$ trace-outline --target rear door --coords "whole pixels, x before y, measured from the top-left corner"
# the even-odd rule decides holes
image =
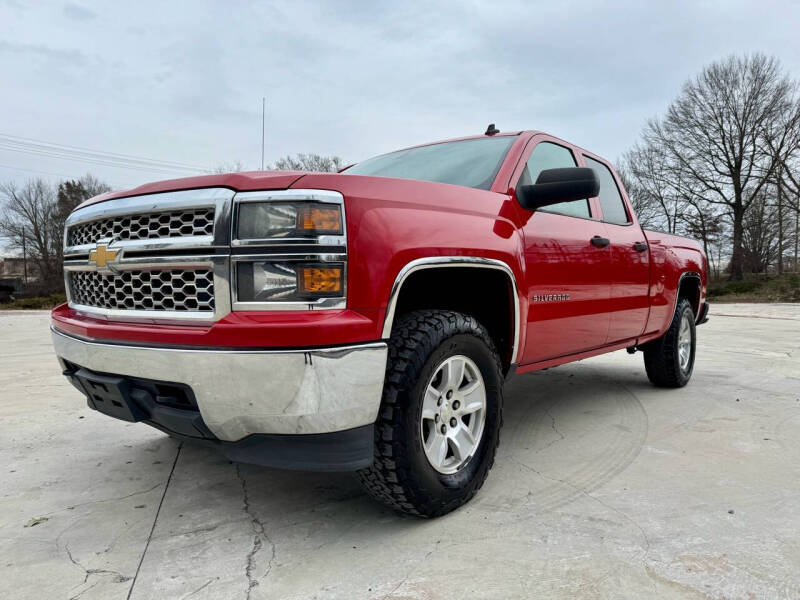
[[[598,218],[596,203],[587,199],[553,205],[534,211],[522,210],[527,292],[529,303],[526,344],[521,363],[532,363],[602,346],[605,342],[609,326],[607,307],[610,291],[610,249],[602,242],[606,237],[604,224]],[[517,186],[534,183],[543,169],[578,166],[572,148],[555,139],[541,136],[534,139],[527,162],[519,175]]]
[[[637,337],[642,334],[649,314],[650,255],[644,234],[623,196],[621,187],[610,167],[599,159],[583,154],[586,165],[594,170],[600,181],[600,191],[597,199],[602,213],[602,219],[610,242],[611,278],[609,307],[610,319],[607,343],[616,343]]]

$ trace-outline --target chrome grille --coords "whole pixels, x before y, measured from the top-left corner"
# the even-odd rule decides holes
[[[69,273],[71,301],[79,305],[118,310],[175,311],[180,312],[197,311],[213,313],[215,309],[214,294],[213,273],[211,269],[170,269],[168,270],[126,270],[108,274],[96,271],[73,271]]]
[[[74,246],[95,243],[99,240],[110,238],[117,240],[133,240],[213,235],[215,209],[211,208],[198,208],[164,212],[115,216],[73,225],[68,229],[67,246]]]

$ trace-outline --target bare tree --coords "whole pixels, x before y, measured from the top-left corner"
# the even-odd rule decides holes
[[[746,271],[753,273],[762,273],[766,271],[769,265],[776,261],[781,251],[782,237],[778,235],[779,224],[777,207],[769,202],[769,197],[765,189],[754,201],[745,216],[743,226],[743,266]]]
[[[624,157],[617,170],[622,184],[626,191],[640,224],[645,228],[666,231],[667,226],[660,206],[656,198],[648,191],[639,178],[632,174],[632,168]]]
[[[6,237],[11,248],[26,252],[37,265],[42,280],[41,282],[46,291],[55,291],[61,287],[61,232],[58,227],[56,218],[57,206],[55,188],[41,179],[31,180],[21,186],[11,183],[0,184],[0,192],[4,197],[3,213],[0,217],[0,234]]]
[[[653,215],[651,220],[657,223],[656,228],[674,234],[678,229],[678,222],[684,208],[686,192],[681,190],[682,181],[678,176],[681,170],[670,162],[661,145],[648,141],[636,146],[623,157],[622,170],[630,180],[631,188],[626,186],[635,208],[640,207]]]
[[[219,174],[234,173],[241,172],[245,170],[243,165],[240,160],[235,160],[237,161],[220,163],[219,165],[212,170],[212,174]]]
[[[42,179],[31,180],[20,186],[12,182],[0,184],[0,196],[3,202],[0,214],[0,234],[6,238],[11,249],[26,253],[36,264],[41,275],[41,291],[50,292],[63,290],[62,266],[64,222],[71,211],[80,203],[93,196],[111,190],[108,185],[87,174],[83,178],[63,182],[56,188]]]
[[[88,173],[77,180],[67,180],[60,183],[57,188],[56,207],[53,217],[55,221],[54,225],[59,231],[63,232],[66,219],[73,210],[88,199],[110,191],[112,187]],[[59,254],[64,249],[59,246]]]
[[[719,244],[725,239],[723,221],[716,206],[706,203],[702,190],[691,174],[679,164],[675,163],[656,140],[645,140],[624,155],[620,173],[630,198],[643,226],[671,233],[684,233],[700,240],[709,259],[709,275],[720,268],[713,256]]]
[[[645,144],[662,149],[669,165],[695,188],[687,197],[703,197],[703,204],[723,206],[732,227],[732,242],[730,266],[732,279],[742,279],[744,267],[744,225],[747,212],[773,177],[777,167],[776,154],[786,154],[794,136],[780,129],[788,125],[784,116],[797,104],[797,85],[786,76],[777,59],[758,54],[748,57],[730,57],[707,67],[694,79],[685,84],[678,98],[671,104],[663,118],[651,120],[644,133]]]
[[[286,156],[277,160],[272,168],[276,170],[291,170],[302,171],[325,172],[336,172],[342,169],[346,165],[340,157],[335,155],[326,156],[315,154],[308,154],[300,153],[294,157],[290,156]]]
[[[706,203],[702,197],[694,195],[688,198],[683,212],[680,217],[682,232],[701,241],[705,253],[708,258],[708,275],[719,275],[721,267],[719,259],[721,252],[721,247],[727,240],[723,217],[714,205]]]
[[[783,225],[780,233],[789,232],[786,242],[787,251],[793,246],[793,268],[794,272],[800,272],[800,258],[797,253],[800,246],[800,143],[794,146],[790,145],[782,155],[777,155],[780,162],[776,184],[778,188],[778,206],[781,213],[780,221]],[[779,264],[779,271],[783,266],[783,257],[781,256]]]
[[[91,198],[104,193],[112,191],[112,189],[110,185],[98,179],[88,172],[79,181],[83,187],[88,197]]]

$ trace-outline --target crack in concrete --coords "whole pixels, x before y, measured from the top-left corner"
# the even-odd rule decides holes
[[[537,449],[536,452],[541,452],[545,450],[554,444],[565,439],[565,437],[559,430],[556,425],[556,421],[551,411],[556,405],[559,401],[558,400],[546,409],[544,409],[544,413],[550,418],[551,424],[551,428],[560,438],[551,441],[546,444],[541,448]]]
[[[392,596],[407,582],[411,575],[414,569],[410,569],[405,575],[401,581],[390,591],[386,595],[381,598],[381,600],[386,600]],[[437,550],[441,540],[437,540],[436,545],[418,562],[423,565],[427,559]]]
[[[135,496],[145,494],[150,492],[161,486],[161,482],[147,489],[135,492],[122,496],[89,501],[69,506],[65,508],[50,512],[41,516],[48,516],[60,513],[69,510],[73,510],[80,507],[127,499]]]
[[[560,432],[556,426],[556,422],[555,418],[550,411],[552,408],[552,406],[546,410],[546,414],[550,417],[551,421],[551,427],[553,430],[559,437],[562,441],[564,439],[564,435]]]
[[[79,598],[84,594],[92,589],[97,586],[100,582],[98,581],[83,590],[77,594],[73,596],[71,596],[69,600],[75,600]]]
[[[69,544],[65,544],[65,550],[71,563],[84,571],[85,576],[82,584],[86,584],[90,575],[102,575],[106,574],[115,576],[114,583],[122,583],[131,579],[131,577],[123,575],[118,571],[103,569],[88,569],[82,564],[74,558],[68,545]],[[85,589],[81,594],[85,592]]]
[[[171,534],[170,538],[171,537],[176,537],[193,535],[197,534],[213,532],[221,526],[229,524],[228,520],[211,525],[198,527],[193,529],[175,534]]]
[[[125,600],[130,600],[134,588],[146,554],[148,550],[157,522],[162,507],[181,452],[184,442],[180,442],[178,446],[172,466],[164,486],[164,490],[158,505],[154,519],[135,573],[127,595]]]
[[[181,600],[185,600],[190,597],[195,595],[204,589],[208,586],[215,581],[219,579],[219,577],[213,577],[201,586],[195,590],[191,592],[185,596],[183,596]]]
[[[247,487],[246,481],[241,472],[239,463],[235,464],[237,476],[241,484],[243,496],[243,507],[250,520],[254,535],[253,540],[253,545],[246,557],[245,573],[248,582],[248,586],[246,592],[246,599],[250,600],[253,590],[260,584],[259,580],[265,578],[270,574],[276,554],[276,549],[275,545],[265,531],[264,525],[261,521],[252,511],[250,505],[249,493]],[[264,539],[271,546],[271,555],[264,573],[260,578],[254,577],[255,561],[255,557],[262,547]]]

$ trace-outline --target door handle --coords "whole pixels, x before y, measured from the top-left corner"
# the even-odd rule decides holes
[[[610,239],[599,236],[594,236],[591,240],[592,245],[599,248],[604,248],[610,244]]]
[[[633,244],[633,248],[638,252],[642,252],[648,249],[648,244],[644,242],[637,242]]]

